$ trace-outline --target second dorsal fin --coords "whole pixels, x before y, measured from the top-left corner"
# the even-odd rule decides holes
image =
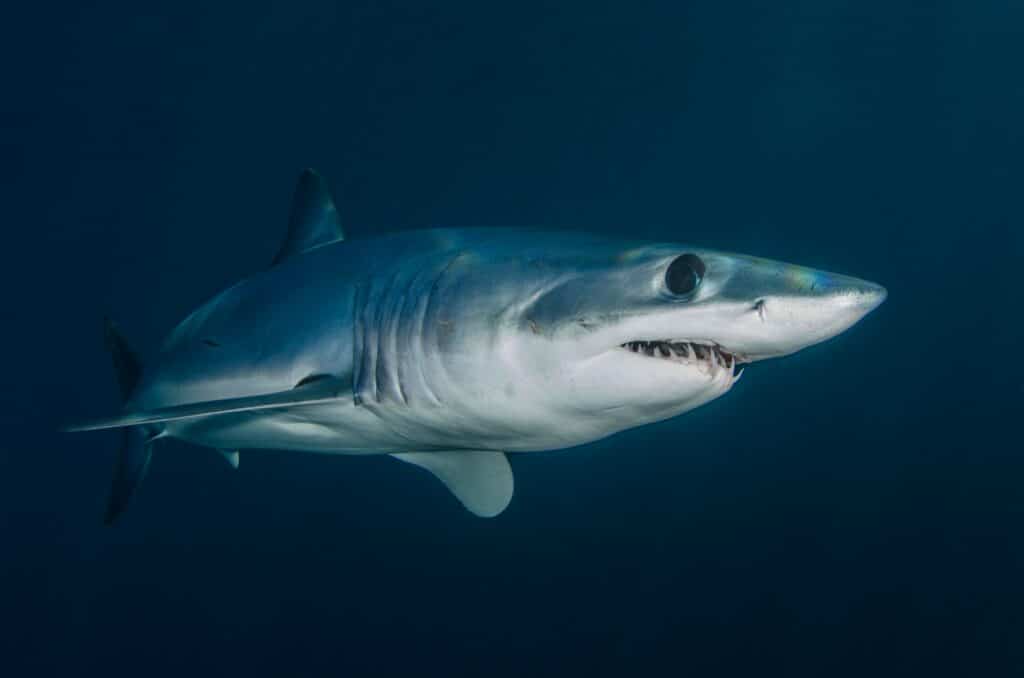
[[[344,236],[336,208],[326,183],[322,176],[312,169],[305,169],[300,176],[294,193],[286,238],[273,262],[275,265],[293,256],[327,244],[343,240]]]

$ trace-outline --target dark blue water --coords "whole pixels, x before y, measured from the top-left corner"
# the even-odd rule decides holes
[[[187,0],[171,3],[67,3],[5,10],[0,23],[4,348],[0,469],[0,674],[5,676],[766,675],[1019,675],[1024,669],[1024,451],[1021,447],[1021,315],[1024,10],[1012,3],[883,1],[547,3],[216,3]],[[733,392],[699,411],[568,453],[513,458],[518,491],[509,511],[492,521],[473,518],[421,471],[389,461],[247,452],[237,473],[208,451],[170,442],[159,450],[140,494],[118,526],[100,525],[119,436],[56,433],[60,421],[114,409],[119,396],[100,337],[100,317],[111,313],[145,354],[191,308],[222,287],[268,264],[283,233],[293,180],[308,165],[329,176],[349,231],[359,236],[431,225],[531,225],[676,240],[762,255],[865,277],[888,286],[890,300],[849,333],[791,358],[755,366]]]

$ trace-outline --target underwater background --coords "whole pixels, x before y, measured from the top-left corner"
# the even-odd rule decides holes
[[[1021,444],[1021,320],[1024,4],[989,1],[583,2],[64,2],[9,5],[0,24],[0,124],[4,388],[0,410],[0,676],[779,675],[1023,675],[1024,664],[1024,451]],[[119,433],[62,434],[62,422],[115,410],[119,399],[99,320],[109,313],[145,356],[186,313],[220,289],[267,266],[284,234],[293,181],[309,165],[329,179],[350,238],[428,226],[539,226],[681,242],[759,255],[863,277],[888,287],[889,300],[848,333],[789,358],[754,365],[730,394],[689,414],[571,451],[513,457],[517,496],[500,518],[475,519],[424,472],[395,461],[252,451],[236,473],[211,451],[173,442],[160,445],[142,489],[118,525],[101,525]]]

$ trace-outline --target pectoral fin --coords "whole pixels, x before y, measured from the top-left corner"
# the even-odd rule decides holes
[[[499,514],[508,506],[514,491],[514,477],[506,455],[497,451],[459,451],[397,453],[390,456],[428,470],[440,480],[469,511],[480,517],[493,517]]]
[[[68,432],[130,427],[151,424],[156,424],[192,418],[241,413],[261,410],[286,408],[346,400],[349,386],[347,381],[333,377],[322,376],[314,379],[305,380],[293,389],[275,393],[178,405],[145,411],[127,412],[117,416],[72,425],[64,428]]]

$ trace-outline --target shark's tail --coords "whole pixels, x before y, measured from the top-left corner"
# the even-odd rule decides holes
[[[137,426],[122,429],[122,443],[118,457],[104,522],[110,525],[121,514],[144,477],[150,461],[152,442],[159,434],[160,429],[153,426]],[[109,318],[104,318],[104,339],[112,358],[113,364],[123,400],[127,400],[138,384],[142,370],[141,362]]]

